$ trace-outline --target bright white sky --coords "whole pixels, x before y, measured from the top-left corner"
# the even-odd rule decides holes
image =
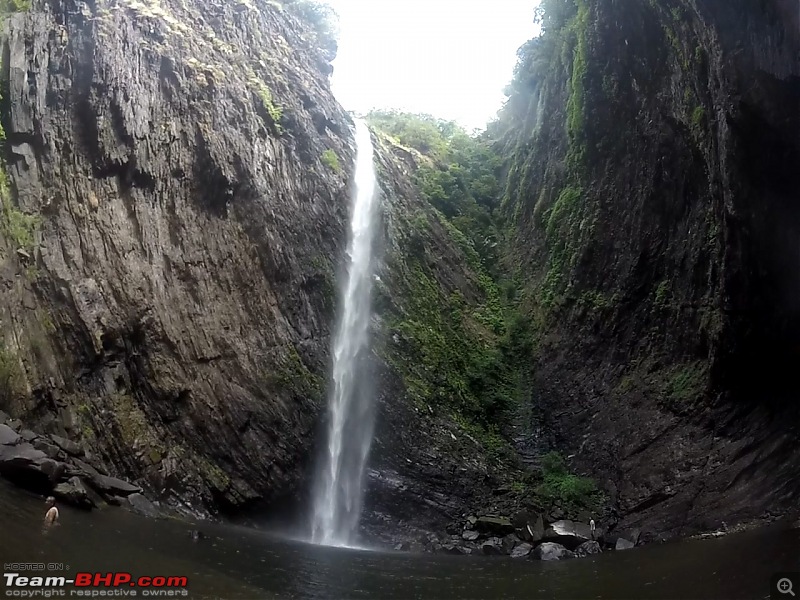
[[[408,111],[429,113],[437,117],[456,120],[468,130],[484,127],[502,105],[504,98],[502,91],[511,78],[518,47],[538,32],[532,18],[538,0],[355,0],[327,0],[340,16],[341,33],[332,84],[337,99],[348,109],[362,114],[373,108],[395,108]]]

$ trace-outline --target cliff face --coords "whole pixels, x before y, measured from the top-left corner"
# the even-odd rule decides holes
[[[142,482],[154,495],[178,496],[196,508],[238,509],[254,500],[270,500],[297,487],[311,450],[312,433],[321,409],[335,296],[335,273],[344,248],[352,157],[351,121],[330,94],[324,63],[311,42],[311,32],[275,4],[240,2],[51,2],[7,20],[3,64],[7,170],[13,194],[4,194],[0,312],[4,376],[3,409],[33,428],[76,439],[113,473]],[[334,152],[343,168],[321,161],[324,152]]]
[[[797,2],[682,0],[624,3],[607,0],[579,0],[569,13],[547,23],[543,38],[526,45],[507,106],[492,131],[509,160],[505,206],[514,236],[508,266],[527,279],[527,311],[537,319],[538,344],[532,393],[534,413],[522,451],[555,446],[574,456],[574,465],[597,478],[607,491],[622,525],[670,535],[791,508],[799,495],[798,418],[794,372],[798,356],[800,257],[796,250],[800,219],[795,172],[800,164],[800,42]]]

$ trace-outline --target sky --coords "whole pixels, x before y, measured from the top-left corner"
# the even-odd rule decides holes
[[[339,52],[333,64],[332,88],[337,98],[348,110],[363,114],[373,108],[394,108],[407,111],[428,113],[440,118],[456,120],[468,130],[484,127],[502,105],[505,98],[502,92],[512,75],[518,47],[538,32],[532,18],[537,0],[327,0],[340,16]]]

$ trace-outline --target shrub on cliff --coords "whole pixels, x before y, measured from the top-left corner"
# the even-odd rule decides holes
[[[549,452],[542,457],[542,470],[543,480],[536,490],[537,494],[544,499],[553,502],[559,502],[566,507],[579,507],[590,506],[594,504],[599,493],[593,480],[570,473],[565,460],[558,452]]]

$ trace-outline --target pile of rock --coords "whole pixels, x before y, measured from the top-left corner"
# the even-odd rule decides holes
[[[542,560],[560,560],[568,558],[581,558],[602,552],[604,548],[617,550],[633,547],[635,543],[623,537],[615,536],[607,539],[592,531],[589,525],[566,520],[561,520],[550,523],[546,528],[542,515],[538,515],[529,522],[520,523],[517,527],[507,518],[496,516],[469,516],[460,535],[454,535],[444,542],[434,543],[429,549],[437,552],[461,554],[507,555],[513,558],[528,558]]]
[[[21,422],[11,419],[0,410],[0,475],[23,487],[46,494],[51,494],[62,501],[81,508],[90,509],[106,504],[125,505],[135,511],[153,516],[159,513],[158,508],[141,494],[141,488],[123,480],[110,476],[99,466],[92,466],[82,448],[74,442],[56,435],[41,435],[24,428]]]

